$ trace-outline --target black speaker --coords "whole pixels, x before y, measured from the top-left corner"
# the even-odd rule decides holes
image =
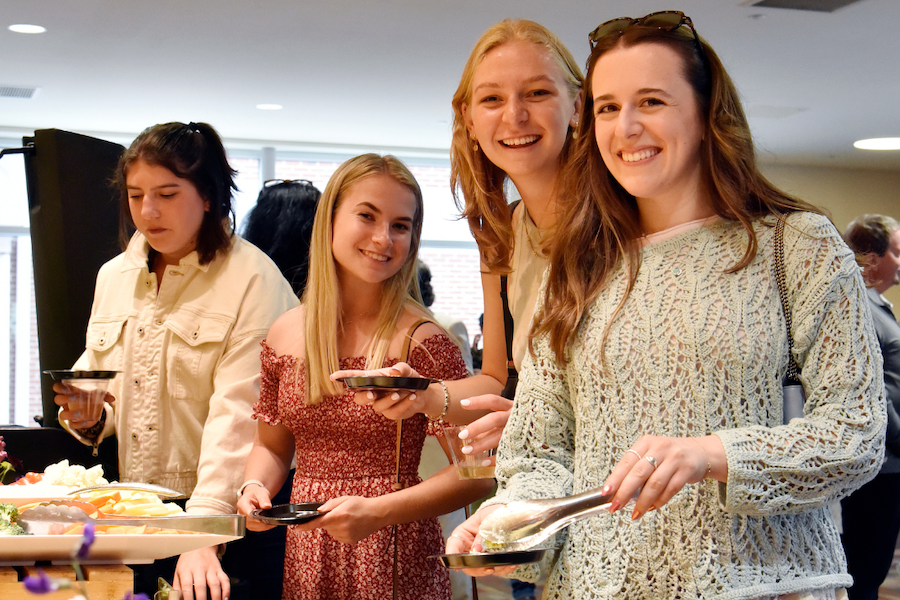
[[[121,145],[82,135],[54,129],[36,130],[34,136],[24,138],[24,145],[31,148],[24,156],[30,215],[38,339],[41,370],[70,368],[85,348],[85,337],[98,269],[120,251],[118,236],[119,197],[111,184],[119,158],[125,150]],[[53,401],[52,380],[42,374],[43,427],[58,427],[57,408]]]

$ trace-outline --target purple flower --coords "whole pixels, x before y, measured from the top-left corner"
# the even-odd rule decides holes
[[[0,436],[0,461],[6,460],[8,456],[8,454],[5,449],[6,445],[4,440],[2,436]]]
[[[50,578],[40,567],[37,571],[37,575],[26,577],[23,581],[25,588],[30,592],[37,594],[41,594],[50,593],[58,590],[59,586],[57,582]]]
[[[76,556],[78,560],[83,560],[89,555],[90,548],[94,541],[95,537],[95,525],[91,522],[85,523],[81,544],[77,551]]]
[[[127,592],[123,600],[151,600],[148,596],[142,593],[133,596],[131,592]]]

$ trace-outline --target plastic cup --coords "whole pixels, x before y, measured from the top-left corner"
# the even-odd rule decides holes
[[[69,388],[68,401],[68,408],[72,415],[73,421],[92,424],[100,420],[107,394],[109,383],[116,375],[117,371],[50,370],[45,372],[55,381],[60,381]]]
[[[473,440],[464,440],[459,438],[459,433],[467,428],[463,426],[444,426],[443,429],[446,441],[451,451],[451,455],[460,479],[470,479],[493,478],[495,458],[491,450],[486,450],[478,453],[464,454],[462,450],[463,446],[469,445]]]
[[[73,419],[77,421],[95,423],[101,418],[110,379],[71,378],[62,380],[62,382],[73,391],[69,395],[69,409],[73,414]]]

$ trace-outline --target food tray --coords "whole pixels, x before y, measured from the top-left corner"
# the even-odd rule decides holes
[[[465,568],[493,568],[532,563],[540,561],[548,551],[554,548],[534,548],[525,550],[508,552],[486,553],[442,554],[437,556],[445,567],[454,569]]]
[[[38,484],[18,485],[6,485],[0,486],[0,503],[11,503],[19,507],[28,504],[66,498],[70,492],[79,489],[75,486],[53,485],[36,483]]]
[[[217,545],[239,539],[240,535],[195,534],[137,534],[131,535],[97,534],[92,545],[88,558],[79,562],[83,564],[105,563],[132,564],[148,564],[155,560],[174,556],[197,549]],[[80,544],[81,535],[46,535],[36,536],[26,535],[22,536],[0,536],[0,566],[33,565],[39,561],[50,561],[54,564],[70,564],[73,550]]]
[[[318,502],[313,503],[305,503],[285,504],[273,506],[272,508],[255,510],[251,515],[254,518],[265,523],[273,525],[292,525],[304,523],[323,515],[317,509],[324,503]]]
[[[378,376],[374,377],[348,377],[340,379],[351,389],[356,390],[378,389],[389,390],[424,390],[432,383],[432,379],[417,377],[405,377]]]

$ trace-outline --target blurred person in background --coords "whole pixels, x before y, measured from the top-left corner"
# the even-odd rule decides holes
[[[848,569],[855,581],[848,591],[850,600],[877,600],[879,589],[891,566],[900,530],[900,328],[894,314],[892,305],[882,294],[900,282],[900,224],[889,216],[871,214],[858,217],[849,224],[842,237],[855,253],[861,267],[876,333],[883,357],[887,416],[884,462],[877,476],[841,502],[842,542],[847,557]]]
[[[432,311],[434,318],[450,335],[461,351],[468,373],[473,374],[472,352],[466,327],[462,321],[445,313],[437,313]],[[430,309],[434,302],[435,298],[434,290],[431,284],[432,276],[430,269],[425,263],[420,260],[417,263],[417,278],[423,304]]]
[[[316,208],[321,193],[309,180],[284,180],[277,179],[266,181],[258,196],[257,202],[245,219],[242,237],[262,250],[274,261],[293,288],[297,296],[301,297],[306,285],[310,242]]]

